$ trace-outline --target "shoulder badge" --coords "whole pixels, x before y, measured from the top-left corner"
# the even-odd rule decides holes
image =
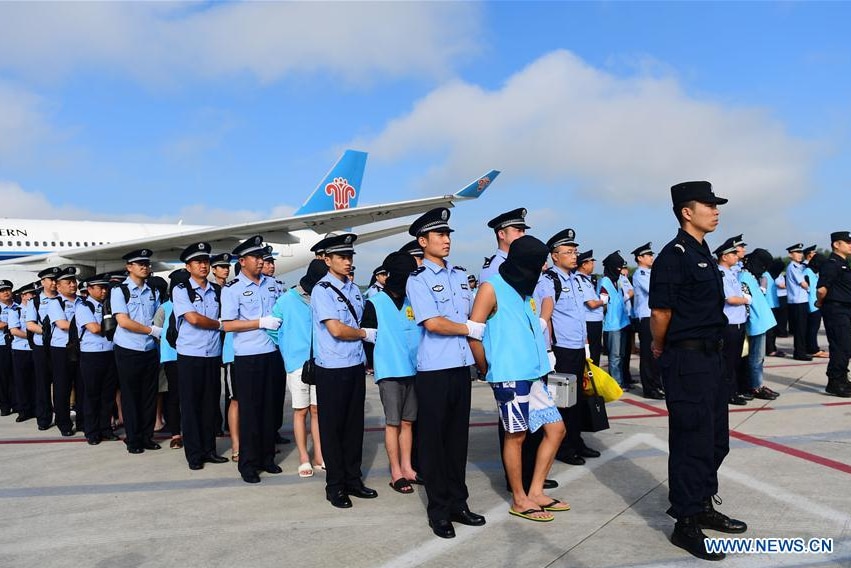
[[[317,284],[323,288],[328,289],[331,285],[329,282],[325,281],[321,281],[317,283]]]
[[[237,278],[233,279],[227,283],[226,282],[225,287],[229,287],[235,284],[238,280]]]
[[[184,282],[180,282],[176,287],[181,289],[185,289],[186,287],[186,283]]]
[[[465,272],[467,271],[466,268],[465,268],[461,266],[457,266],[457,265],[453,267],[456,271],[457,270]]]
[[[416,276],[420,274],[426,270],[426,268],[425,266],[421,266],[419,267],[411,273],[411,276]],[[320,284],[322,284],[321,281]]]
[[[494,255],[490,257],[485,257],[482,269],[486,269],[489,267],[496,255]]]

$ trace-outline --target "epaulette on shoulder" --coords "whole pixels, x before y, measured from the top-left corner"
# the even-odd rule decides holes
[[[184,282],[179,282],[181,283],[177,284],[176,288],[185,289],[186,287],[186,283]]]
[[[329,282],[325,281],[321,281],[317,283],[317,284],[323,288],[328,289],[331,285]]]
[[[467,269],[461,266],[457,266],[457,265],[453,267],[456,271],[457,270],[466,272],[467,270]]]
[[[485,257],[482,269],[486,269],[489,268],[489,267],[496,255],[494,255],[490,257]]]
[[[275,282],[281,285],[282,287],[284,283],[282,280],[276,279],[275,278]]]
[[[421,266],[412,272],[410,276],[416,276],[422,273],[426,270],[426,267],[425,266]]]
[[[233,279],[224,285],[225,287],[229,287],[233,285],[238,282],[238,278],[235,278]]]

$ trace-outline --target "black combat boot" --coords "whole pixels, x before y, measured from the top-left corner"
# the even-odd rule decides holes
[[[677,520],[671,538],[672,544],[681,548],[698,558],[711,561],[718,561],[725,558],[725,554],[720,552],[707,552],[705,542],[706,535],[702,532],[696,516],[684,517]]]
[[[708,529],[726,533],[736,534],[743,533],[747,530],[747,525],[742,521],[730,518],[714,509],[713,502],[713,498],[707,498],[704,502],[704,511],[696,516],[701,529]],[[716,503],[721,504],[720,497]]]

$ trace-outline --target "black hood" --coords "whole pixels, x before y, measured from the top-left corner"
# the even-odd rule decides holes
[[[299,284],[306,294],[310,295],[315,285],[328,273],[328,268],[324,261],[320,259],[313,259],[309,265],[305,275],[300,279]]]
[[[407,252],[393,252],[384,259],[382,266],[387,272],[388,276],[384,284],[384,290],[398,298],[404,298],[406,293],[406,286],[408,278],[412,272],[416,270],[417,266],[416,260]]]
[[[604,275],[608,277],[614,284],[617,284],[620,274],[621,269],[626,266],[626,261],[620,254],[618,250],[605,257],[602,262],[604,267]]]
[[[546,260],[549,250],[544,243],[532,236],[527,235],[514,240],[510,246],[506,261],[501,264],[498,270],[503,279],[523,297],[532,295],[541,274],[541,269]]]

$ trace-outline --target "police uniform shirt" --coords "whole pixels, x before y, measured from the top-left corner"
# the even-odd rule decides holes
[[[631,318],[635,317],[633,310],[633,300],[629,297],[628,293],[631,289],[634,293],[634,288],[628,277],[624,275],[620,275],[618,279],[618,287],[621,292],[623,298],[624,308],[627,317]]]
[[[671,309],[671,319],[666,338],[667,344],[684,340],[702,340],[715,341],[721,339],[723,331],[728,322],[723,312],[724,300],[723,283],[716,259],[712,255],[706,242],[701,243],[680,228],[676,237],[665,246],[655,260],[651,276],[649,304],[651,309]]]
[[[261,317],[271,315],[276,298],[276,286],[273,279],[261,274],[259,282],[255,283],[242,272],[222,289],[221,300],[221,319],[226,321],[233,320],[240,320],[244,321],[257,320]],[[234,356],[245,356],[269,353],[277,349],[276,344],[263,328],[249,331],[234,332],[233,337]]]
[[[485,282],[493,276],[497,274],[500,265],[507,260],[507,252],[498,249],[493,257],[489,259],[484,263],[479,276],[480,282]]]
[[[632,283],[634,291],[633,304],[633,317],[640,319],[650,317],[649,297],[651,269],[647,268],[638,267],[633,274],[632,279]]]
[[[733,297],[744,298],[741,284],[736,273],[730,268],[724,267],[719,265],[718,268],[722,276],[725,300]],[[728,324],[742,324],[746,322],[748,311],[745,305],[731,305],[725,301],[724,308],[724,313],[728,320]]]
[[[822,263],[819,272],[819,287],[823,287],[827,289],[824,302],[837,303],[851,305],[851,268],[849,268],[848,260],[843,258],[835,253],[831,253],[827,262]]]
[[[74,316],[76,305],[82,301],[78,296],[73,299],[69,299],[61,295],[49,304],[48,313],[52,326],[50,346],[63,348],[68,346],[69,332],[60,328],[56,323],[63,320],[70,323]]]
[[[601,322],[604,318],[604,306],[599,306],[596,308],[591,308],[584,302],[600,300],[590,276],[577,272],[576,275],[579,280],[583,294],[582,298],[585,310],[585,322]]]
[[[8,305],[0,304],[0,322],[7,324],[7,330],[12,328],[9,325],[9,311],[12,310],[15,305],[14,302]],[[0,330],[0,346],[7,346],[6,336],[11,333]]]
[[[359,322],[363,315],[363,301],[360,291],[349,277],[343,282],[328,272],[312,290],[310,302],[313,328],[314,355],[317,365],[327,369],[346,368],[366,362],[362,341],[342,340],[333,337],[324,322],[328,320],[337,320],[346,325],[356,329],[360,327]],[[337,288],[354,308],[356,317],[352,313],[344,299],[331,286]]]
[[[804,282],[804,271],[806,267],[803,263],[798,263],[793,261],[788,264],[786,272],[786,280],[788,303],[793,304],[808,303],[808,292],[802,288],[801,283]]]
[[[382,291],[383,289],[377,282],[369,287],[366,292],[365,295],[366,298],[370,298]]]
[[[97,352],[113,351],[113,343],[101,335],[93,333],[84,328],[87,324],[94,323],[101,324],[103,320],[103,304],[90,296],[87,300],[76,303],[75,308],[75,312],[76,324],[78,328],[78,336],[80,340],[80,351],[88,353]]]
[[[10,329],[16,328],[26,332],[25,307],[18,304],[14,304],[9,309],[7,313],[7,321]],[[30,351],[31,348],[27,339],[15,336],[12,336],[12,341],[11,345],[13,350]]]
[[[183,282],[174,288],[172,295],[173,299],[173,312],[179,332],[176,343],[177,354],[198,357],[220,357],[222,350],[221,334],[218,329],[206,329],[195,326],[184,320],[185,313],[194,312],[211,319],[216,320],[220,317],[220,307],[213,285],[205,282],[205,288],[191,277],[188,282]],[[195,292],[195,302],[190,302],[186,285],[190,284]]]
[[[33,322],[41,325],[41,323],[48,314],[49,303],[54,299],[45,295],[43,291],[39,295],[39,300],[38,313],[36,313],[35,303],[33,299],[26,305],[25,322]],[[35,333],[33,336],[33,341],[36,346],[43,346],[43,335]]]
[[[562,348],[583,349],[587,341],[587,333],[584,303],[584,287],[575,273],[569,274],[555,266],[554,271],[558,277],[561,292],[557,301],[555,299],[555,284],[551,278],[545,277],[540,279],[536,287],[536,296],[541,297],[549,297],[554,299],[554,307],[551,321],[555,339],[554,345]]]
[[[121,283],[129,289],[129,301],[125,301],[124,293],[120,285],[110,290],[112,313],[116,314],[123,313],[133,320],[145,326],[152,326],[154,315],[159,305],[153,291],[145,281],[140,287],[129,277]],[[120,326],[115,329],[114,344],[123,348],[138,351],[151,351],[157,347],[156,341],[149,335],[130,331]]]
[[[426,258],[422,265],[409,277],[406,287],[406,294],[411,304],[418,324],[434,317],[443,317],[457,323],[467,323],[472,306],[473,295],[469,288],[466,271],[450,264],[445,258],[446,266],[439,265]],[[417,364],[417,371],[433,371],[473,365],[474,360],[465,336],[452,336],[436,334],[425,329],[418,351]]]

